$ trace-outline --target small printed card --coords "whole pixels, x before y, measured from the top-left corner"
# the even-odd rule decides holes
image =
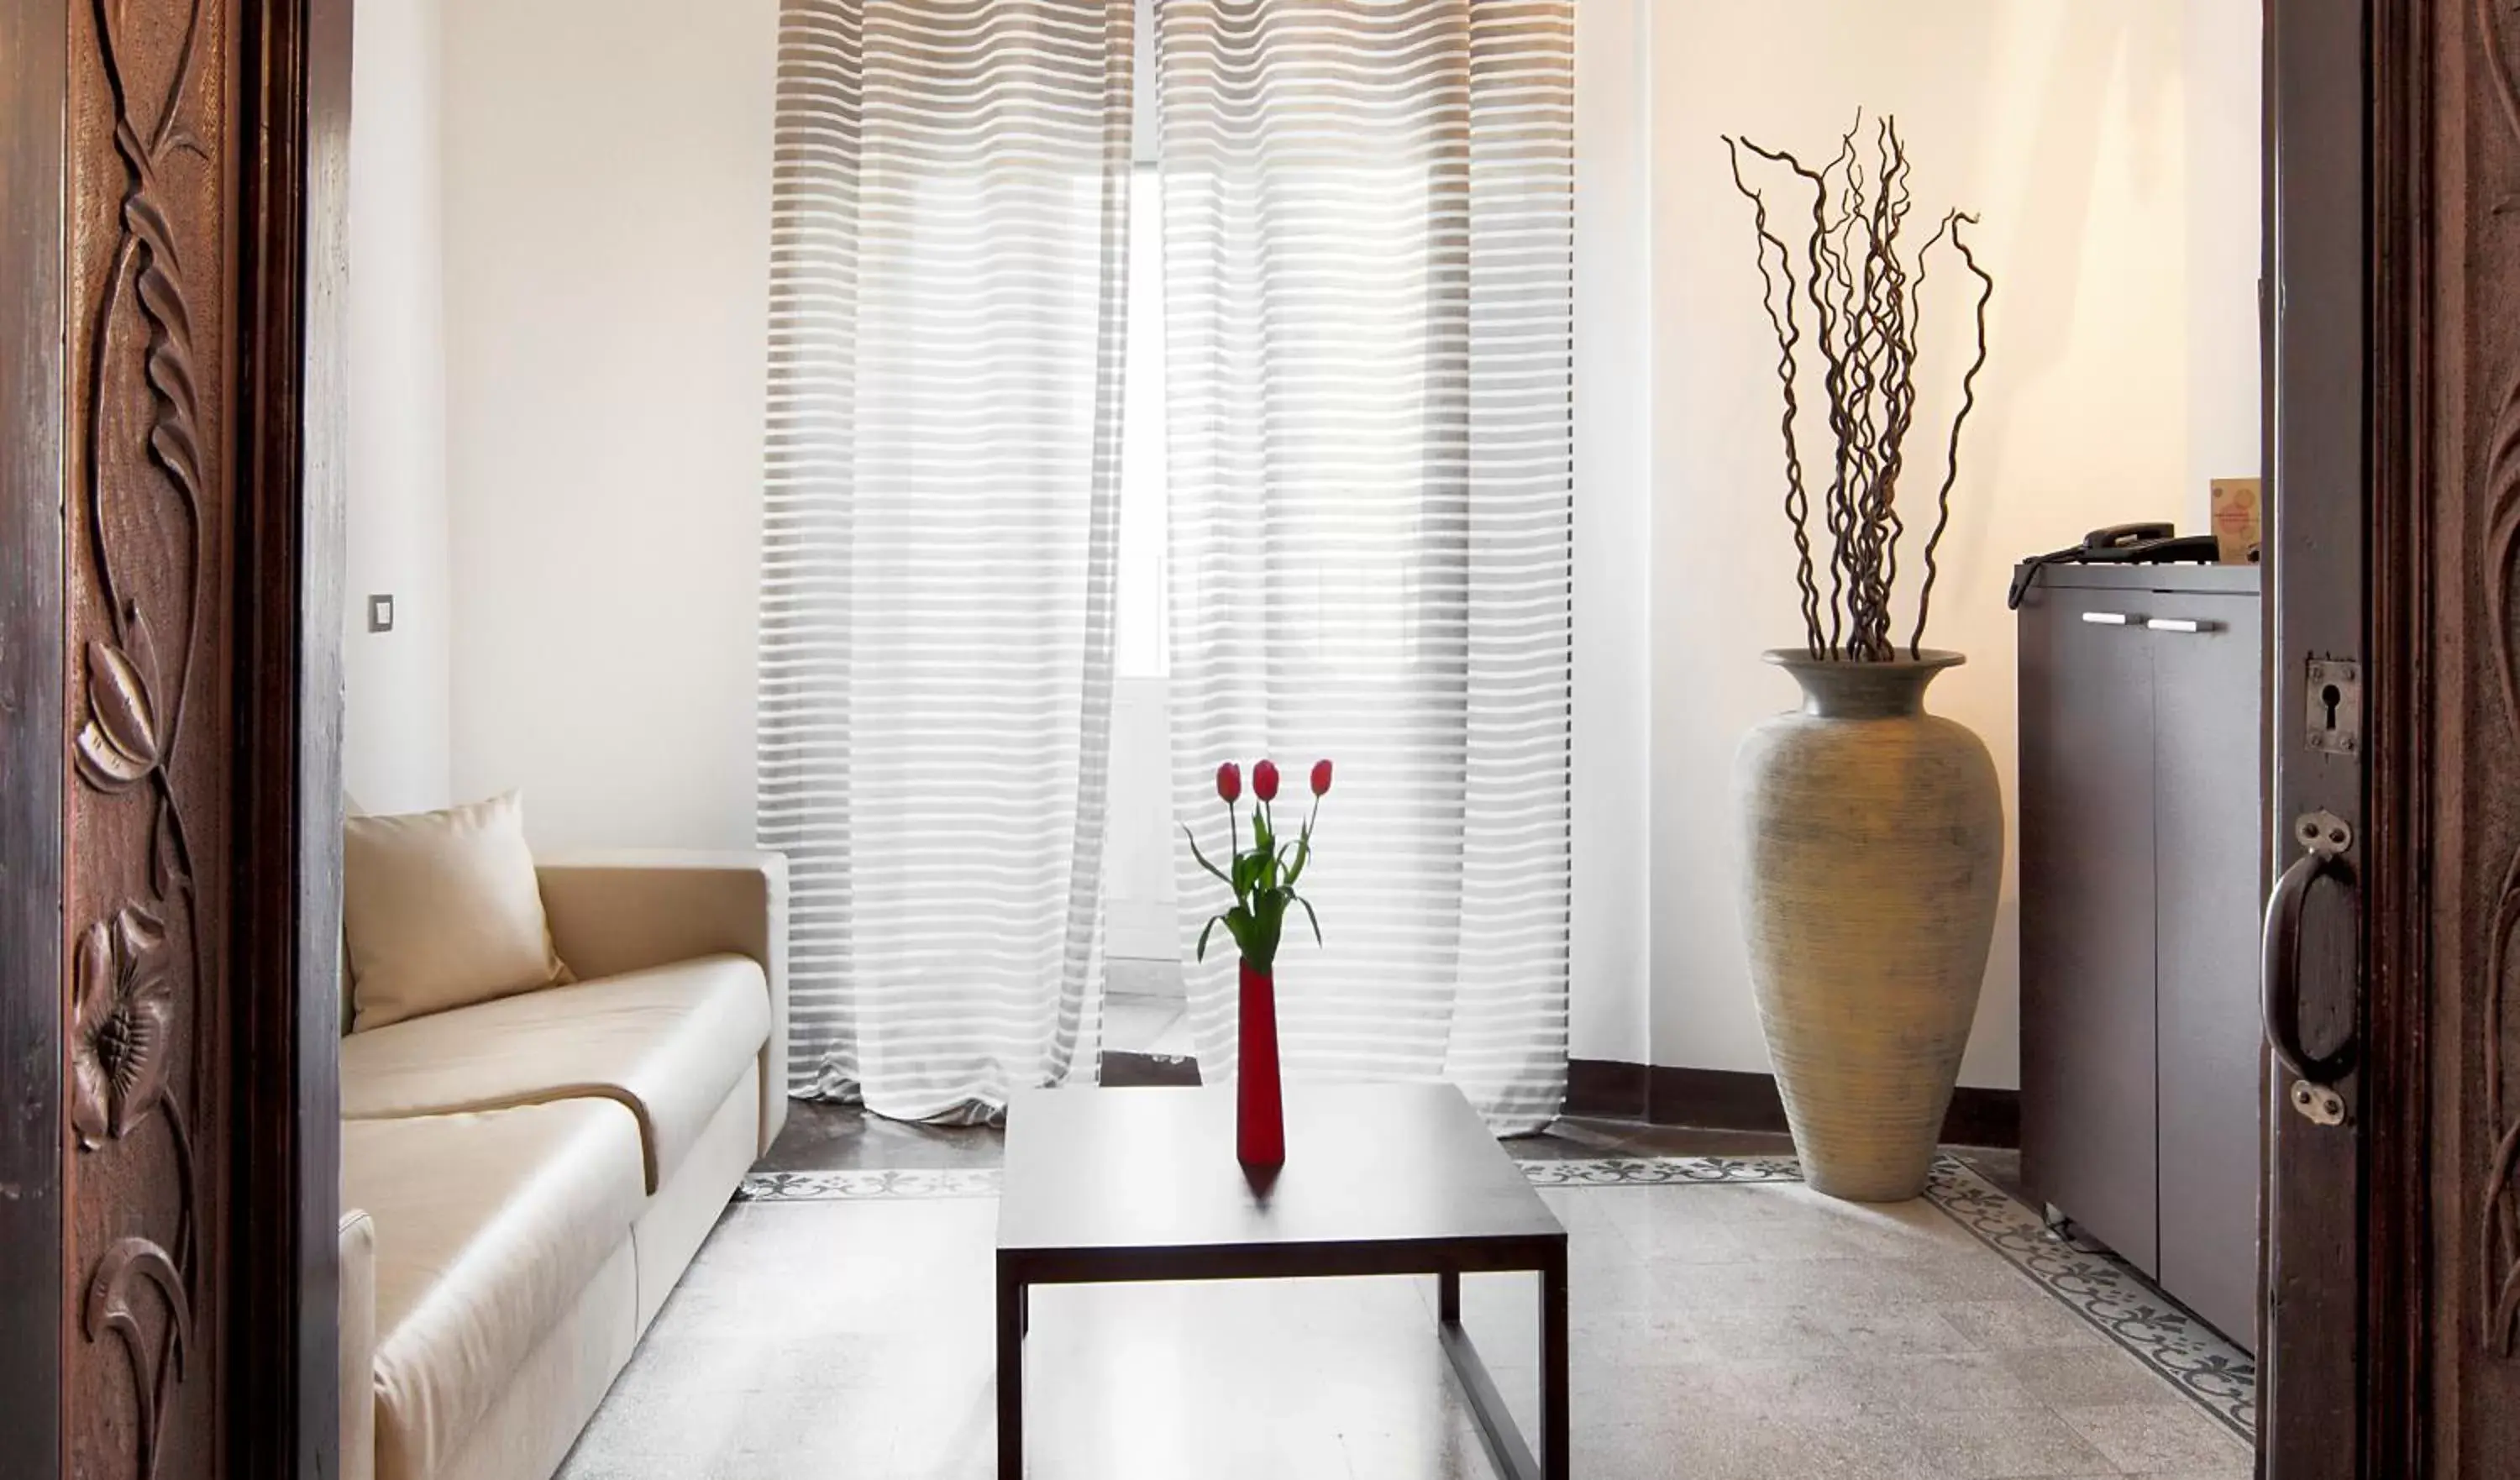
[[[2240,478],[2212,479],[2210,512],[2212,529],[2218,541],[2220,561],[2227,564],[2245,564],[2259,561],[2262,532],[2261,479],[2254,477]]]

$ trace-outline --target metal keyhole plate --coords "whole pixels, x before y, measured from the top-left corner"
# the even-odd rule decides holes
[[[2305,687],[2307,741],[2313,749],[2329,754],[2354,755],[2359,751],[2362,726],[2362,687],[2359,662],[2331,658],[2309,661]]]

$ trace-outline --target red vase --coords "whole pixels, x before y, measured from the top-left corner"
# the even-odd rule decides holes
[[[1243,960],[1239,972],[1237,1143],[1238,1160],[1246,1166],[1278,1168],[1284,1162],[1284,1139],[1273,976],[1270,970]]]

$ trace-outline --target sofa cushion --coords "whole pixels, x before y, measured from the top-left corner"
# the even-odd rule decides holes
[[[629,1107],[638,1120],[646,1189],[652,1193],[673,1175],[727,1095],[754,1062],[770,1032],[769,991],[760,965],[746,957],[715,956],[500,1000],[354,1035],[341,1043],[341,1093],[344,1118],[361,1120],[488,1109],[584,1097],[609,1098]]]
[[[572,1311],[588,1281],[623,1249],[645,1201],[635,1117],[608,1099],[582,1099],[490,1112],[343,1123],[344,1193],[373,1218],[376,1241],[376,1444],[379,1480],[439,1480],[449,1460],[541,1340]]]
[[[357,1032],[573,979],[553,949],[518,794],[513,793],[439,812],[345,819],[343,842],[343,921]]]

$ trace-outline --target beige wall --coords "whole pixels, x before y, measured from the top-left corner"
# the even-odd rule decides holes
[[[2150,516],[2202,525],[2204,471],[2246,471],[2254,463],[2257,407],[2254,311],[2257,244],[2255,8],[2234,0],[1770,0],[1758,6],[1660,3],[1652,13],[1653,571],[1650,1026],[1655,1062],[1733,1070],[1767,1067],[1735,916],[1732,754],[1745,728],[1795,701],[1792,684],[1757,658],[1799,632],[1780,501],[1773,341],[1760,310],[1745,204],[1733,192],[1719,136],[1729,131],[1824,156],[1859,103],[1897,113],[1912,145],[1920,206],[1962,205],[1985,215],[1974,241],[1998,281],[1991,364],[1970,431],[1929,640],[1969,653],[1970,663],[1934,686],[1934,707],[1976,728],[1997,755],[2011,811],[2015,746],[2014,623],[2002,601],[2011,562],[2106,523]],[[2018,904],[2010,872],[1965,1083],[2017,1084]],[[1956,375],[1954,321],[1936,321],[1925,363],[1946,391]],[[1938,426],[1952,399],[1929,395],[1923,421]]]
[[[458,594],[452,640],[453,789],[465,797],[520,785],[536,844],[749,845],[753,839],[754,585],[760,500],[777,0],[445,0],[447,465],[452,561]]]
[[[2262,272],[2262,20],[2259,6],[2240,0],[2186,0],[2186,57],[2182,95],[2186,111],[2188,428],[2187,502],[2181,508],[2182,528],[2210,529],[2210,480],[2258,474],[2262,462],[2259,284]]]
[[[343,652],[347,706],[343,758],[345,788],[366,808],[388,811],[433,808],[446,802],[449,774],[447,512],[445,494],[445,380],[440,204],[438,0],[360,0],[353,54],[354,119],[350,142],[348,342],[349,440]],[[396,630],[377,635],[366,630],[366,597],[388,593],[396,599]]]

